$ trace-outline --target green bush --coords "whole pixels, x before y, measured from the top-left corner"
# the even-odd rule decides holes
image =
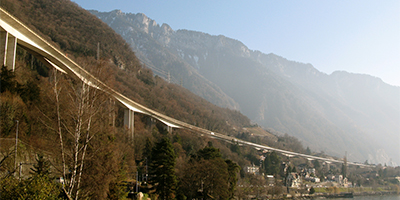
[[[49,199],[47,200],[61,199],[59,197],[62,191],[61,189],[61,185],[51,180],[46,176],[42,176],[38,175],[26,180],[20,181],[13,176],[9,176],[5,178],[1,179],[0,184],[1,185],[0,190],[0,199],[11,199],[9,200],[18,199]]]

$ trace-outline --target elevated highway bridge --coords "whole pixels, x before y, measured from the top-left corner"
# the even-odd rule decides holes
[[[162,114],[146,107],[126,97],[108,86],[95,77],[84,69],[30,29],[21,22],[1,8],[0,9],[0,64],[6,66],[15,70],[16,48],[18,45],[32,54],[49,67],[53,67],[65,74],[79,79],[90,86],[106,92],[126,108],[125,114],[124,123],[130,130],[130,134],[134,135],[134,113],[138,112],[159,120],[170,128],[180,128],[187,129],[202,135],[237,144],[251,147],[260,150],[265,150],[278,152],[289,157],[295,156],[302,157],[312,160],[318,160],[329,163],[343,163],[344,161],[331,158],[320,157],[279,149],[263,145],[253,143],[222,134],[213,132],[181,121]],[[348,165],[369,166],[363,164],[351,162],[347,162]]]

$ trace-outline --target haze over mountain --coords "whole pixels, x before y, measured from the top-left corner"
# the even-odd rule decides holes
[[[160,76],[175,83],[182,85],[196,94],[219,106],[238,109],[253,121],[264,127],[268,128],[300,138],[304,144],[316,151],[321,151],[341,157],[347,150],[349,159],[353,161],[391,164],[391,161],[400,163],[399,147],[400,119],[400,88],[386,84],[381,79],[367,75],[350,73],[343,71],[338,71],[329,75],[319,71],[311,65],[288,60],[280,56],[250,50],[241,42],[221,35],[215,36],[200,32],[185,30],[174,30],[166,24],[160,25],[143,14],[129,14],[117,10],[107,13],[91,11],[121,35],[132,47],[138,58]]]

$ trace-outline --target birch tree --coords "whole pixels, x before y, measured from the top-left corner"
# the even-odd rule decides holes
[[[54,99],[54,117],[46,117],[50,120],[55,119],[53,123],[55,127],[47,126],[57,133],[59,142],[62,171],[62,175],[65,181],[64,187],[68,195],[74,199],[78,199],[81,188],[82,178],[85,171],[85,161],[88,155],[89,144],[95,137],[98,132],[101,131],[99,127],[110,125],[109,118],[110,107],[114,106],[105,93],[97,89],[90,86],[81,80],[68,77],[54,70],[51,80]],[[95,75],[102,75],[101,64],[97,68],[93,65]]]
[[[62,89],[63,88],[59,86],[59,76],[61,76],[57,74],[61,73],[54,69],[52,72],[53,82],[53,89],[55,100],[56,113],[57,121],[57,126],[56,130],[58,134],[59,138],[60,146],[61,157],[62,163],[62,172],[64,180],[65,180],[66,176],[66,166],[65,159],[64,146],[61,122],[60,107],[60,94]]]

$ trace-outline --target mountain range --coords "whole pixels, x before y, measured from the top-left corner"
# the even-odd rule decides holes
[[[336,71],[329,75],[319,71],[310,64],[295,62],[274,54],[266,54],[262,52],[248,49],[242,42],[221,35],[217,36],[195,31],[185,30],[174,30],[167,24],[160,25],[142,13],[135,14],[122,12],[118,10],[107,12],[100,12],[92,10],[91,12],[112,28],[129,43],[139,59],[157,75],[171,82],[181,85],[196,94],[216,105],[238,110],[250,118],[252,122],[278,134],[286,133],[300,139],[304,145],[308,146],[315,152],[322,151],[326,153],[341,157],[347,152],[348,159],[353,161],[397,165],[400,161],[400,87],[388,85],[378,78],[369,75],[349,73],[344,71]]]

